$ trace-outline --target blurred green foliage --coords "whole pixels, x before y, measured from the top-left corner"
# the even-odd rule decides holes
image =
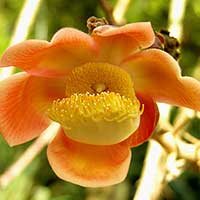
[[[46,156],[46,150],[43,151],[20,176],[15,179],[7,188],[0,191],[0,200],[85,200],[87,196],[91,191],[87,189],[65,182],[57,178],[49,166]],[[37,17],[29,35],[29,38],[45,39],[49,40],[58,29],[65,26],[77,28],[87,32],[86,21],[90,16],[102,17],[104,14],[97,0],[47,0],[43,0]],[[200,0],[190,0],[187,5],[184,22],[183,38],[180,63],[184,74],[192,74],[199,61],[200,55]],[[126,14],[127,22],[150,21],[156,31],[167,27],[168,18],[169,0],[158,0],[154,1],[144,0],[132,0]],[[200,176],[191,165],[180,177],[169,184],[167,190],[163,194],[162,199],[179,200],[197,200],[200,196]],[[24,1],[22,0],[0,0],[0,55],[8,45],[14,29],[15,22]],[[133,156],[128,176],[125,182],[129,188],[125,191],[131,200],[135,192],[137,180],[140,176],[141,171],[147,145],[145,144],[133,149]],[[6,143],[0,135],[0,173],[2,173],[10,164],[14,162],[27,147],[30,143],[11,148]],[[199,137],[200,127],[200,120],[194,119],[188,128],[195,136]],[[114,186],[111,188],[116,192],[120,187]],[[117,0],[113,0],[109,2],[114,5]],[[112,200],[118,200],[117,197]]]

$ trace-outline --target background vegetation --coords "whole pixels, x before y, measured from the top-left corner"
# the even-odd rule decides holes
[[[46,149],[28,166],[24,172],[13,181],[4,189],[0,189],[0,199],[3,200],[105,200],[130,200],[133,198],[141,171],[145,155],[147,144],[144,144],[132,150],[133,156],[128,176],[124,182],[115,186],[99,189],[92,189],[80,187],[63,181],[56,177],[50,167],[46,157]],[[106,15],[97,0],[43,0],[39,9],[38,15],[27,38],[47,39],[49,40],[56,31],[62,27],[74,27],[87,32],[86,21],[90,16],[94,16],[101,17]],[[200,65],[200,0],[190,0],[187,3],[183,26],[183,40],[181,46],[181,56],[180,63],[184,75],[188,75],[195,74],[196,78],[200,78],[199,69]],[[143,21],[151,21],[155,30],[166,29],[168,24],[169,0],[132,0],[128,8],[125,16],[128,23]],[[161,199],[178,200],[197,200],[200,196],[200,175],[194,164],[190,163],[179,177],[169,183],[163,190]],[[24,1],[22,0],[0,0],[0,56],[9,44],[14,28],[15,23]],[[9,147],[0,135],[0,173],[3,173],[21,154],[31,143],[26,144],[15,147]],[[200,138],[200,120],[196,118],[189,123],[188,130],[195,136]],[[115,5],[116,1],[112,0],[110,5]],[[177,114],[175,108],[173,113]],[[173,124],[173,116],[171,120]]]

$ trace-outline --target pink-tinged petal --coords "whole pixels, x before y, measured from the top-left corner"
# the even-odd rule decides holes
[[[140,23],[134,23],[125,25],[120,27],[110,26],[111,25],[100,26],[95,29],[94,30],[92,35],[93,37],[96,41],[99,46],[100,52],[99,60],[104,61],[114,64],[118,65],[121,61],[131,53],[135,52],[141,49],[142,48],[146,48],[152,45],[154,41],[155,37],[155,35],[152,28],[150,23],[146,22],[142,22]]]
[[[157,101],[167,103],[178,106],[182,106],[190,108],[196,110],[200,111],[200,82],[190,77],[181,77],[180,69],[178,63],[168,54],[162,51],[155,49],[149,49],[136,54],[126,59],[121,63],[121,67],[131,74],[134,84],[135,90],[148,95],[152,97],[154,101]]]
[[[82,186],[89,187],[101,187],[115,184],[123,181],[127,174],[130,162],[131,154],[129,147],[126,143],[120,143],[115,145],[105,146],[98,146],[85,144],[76,142],[66,137],[66,136],[62,130],[59,133],[48,147],[48,158],[51,166],[59,178]]]
[[[157,105],[151,98],[144,94],[141,94],[137,93],[137,98],[139,99],[140,103],[144,105],[144,110],[141,116],[140,123],[139,127],[136,132],[135,132],[127,139],[130,143],[131,148],[132,147],[137,146],[143,143],[150,138],[157,124],[159,117],[159,112],[157,106]]]
[[[18,73],[0,83],[0,131],[9,145],[15,145],[23,143],[32,139],[40,135],[43,130],[46,129],[50,122],[50,120],[46,117],[45,112],[48,107],[53,100],[53,99],[62,98],[64,95],[65,85],[62,79],[34,77],[26,73]]]
[[[20,43],[8,48],[3,55],[0,61],[0,67],[14,66],[23,70],[24,70],[33,75],[40,76],[50,77],[65,76],[73,67],[78,66],[90,61],[90,62],[96,60],[97,51],[95,43],[92,37],[87,34],[72,28],[63,28],[54,35],[51,42],[47,42],[40,40],[30,40]]]

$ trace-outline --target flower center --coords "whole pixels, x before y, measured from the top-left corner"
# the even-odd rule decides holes
[[[89,144],[100,145],[109,145],[118,143],[129,137],[139,126],[141,113],[140,108],[140,103],[135,96],[132,81],[129,75],[119,67],[105,63],[89,63],[76,68],[68,75],[66,83],[66,98],[54,100],[52,105],[48,110],[48,114],[51,119],[60,123],[64,130],[67,136],[76,141]]]
[[[90,94],[94,94],[99,93],[104,91],[107,92],[107,91],[112,92],[118,93],[123,96],[125,96],[131,98],[135,98],[135,94],[132,80],[129,74],[117,66],[106,63],[88,63],[81,66],[74,68],[74,70],[67,76],[66,81],[66,96],[69,97],[74,94],[77,93],[77,94],[81,93],[83,94],[89,92]]]

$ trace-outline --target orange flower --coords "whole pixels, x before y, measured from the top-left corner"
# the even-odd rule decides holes
[[[58,31],[50,42],[38,40],[29,40],[13,46],[7,49],[0,60],[0,67],[14,66],[26,71],[16,74],[0,83],[0,130],[6,141],[11,145],[16,145],[30,140],[38,136],[50,124],[51,120],[58,122],[62,127],[48,147],[48,159],[55,173],[62,179],[84,186],[95,187],[111,185],[121,182],[126,176],[130,162],[131,154],[130,148],[141,144],[150,137],[158,121],[158,113],[156,101],[187,107],[196,110],[200,110],[200,86],[199,82],[189,77],[181,77],[179,65],[170,55],[158,49],[148,48],[153,44],[155,36],[150,23],[135,23],[119,27],[115,27],[107,25],[96,28],[91,35],[86,34],[73,28],[65,28]]]

